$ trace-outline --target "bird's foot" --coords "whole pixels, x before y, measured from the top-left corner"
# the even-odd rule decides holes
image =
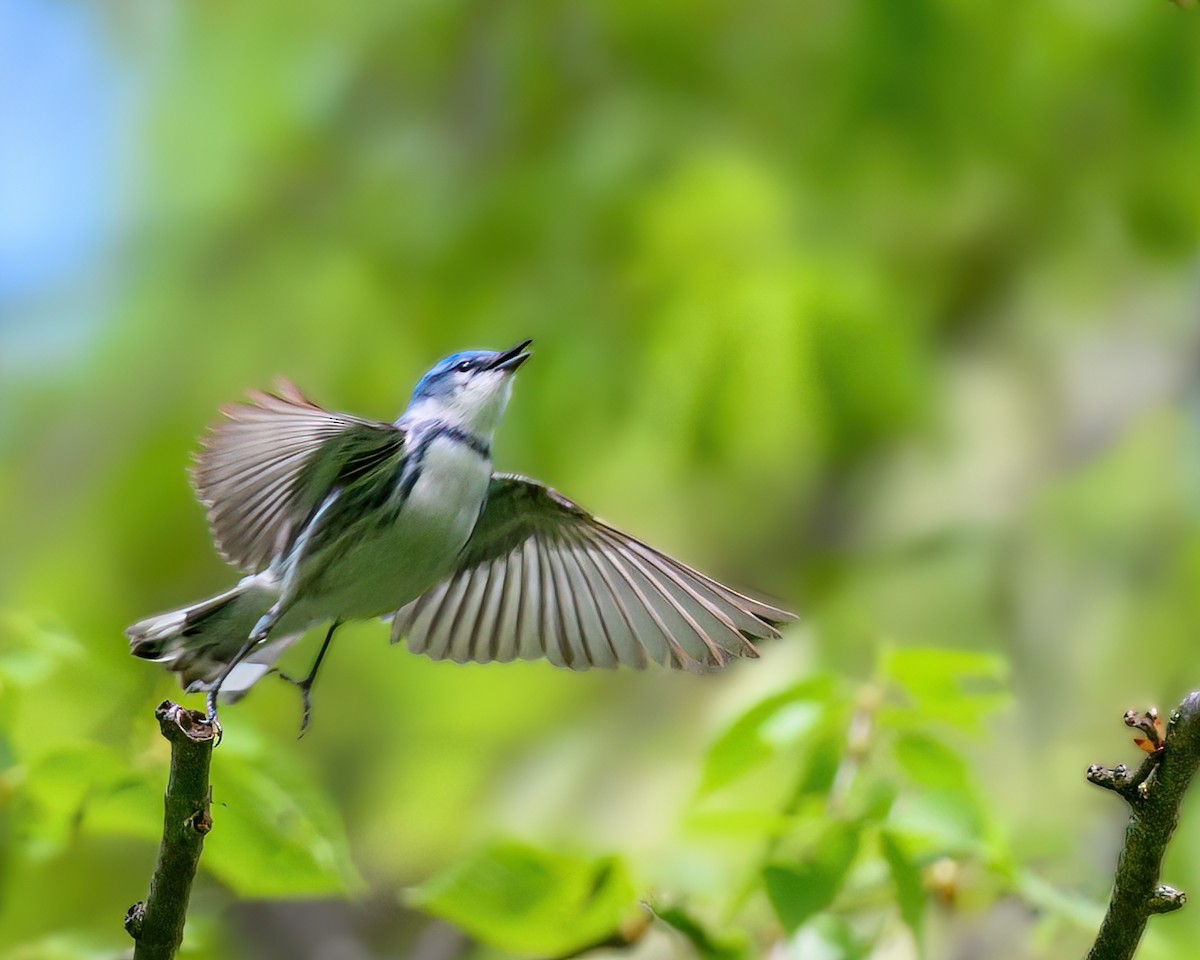
[[[213,729],[215,736],[214,748],[220,744],[223,734],[223,729],[218,719],[217,712],[217,690],[214,689],[209,691],[206,701],[206,712],[204,720]]]
[[[312,707],[311,702],[312,676],[303,680],[297,680],[279,671],[280,678],[295,686],[300,690],[302,698],[302,719],[297,737],[297,739],[303,738],[310,724]]]

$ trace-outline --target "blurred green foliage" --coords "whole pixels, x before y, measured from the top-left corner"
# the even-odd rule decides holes
[[[847,3],[296,3],[119,5],[109,11],[107,40],[140,93],[138,140],[129,145],[135,228],[107,254],[99,281],[62,294],[95,318],[85,335],[58,336],[52,299],[14,315],[40,348],[0,360],[0,948],[4,960],[116,957],[127,947],[120,916],[145,890],[156,849],[167,755],[151,716],[171,678],[126,654],[125,624],[228,584],[183,475],[196,436],[221,405],[284,374],[329,407],[394,416],[420,373],[447,351],[536,339],[496,445],[499,468],[526,471],[698,567],[785,599],[805,616],[783,641],[718,676],[566,674],[542,664],[458,668],[389,649],[379,623],[344,627],[315,696],[315,727],[299,744],[296,691],[269,679],[229,713],[213,769],[215,807],[184,948],[191,957],[328,956],[348,936],[370,955],[424,956],[431,914],[462,928],[461,957],[556,956],[615,937],[636,957],[1043,958],[1082,955],[1099,920],[1125,811],[1082,781],[1087,763],[1133,758],[1117,720],[1128,705],[1170,705],[1200,682],[1200,398],[1196,386],[1200,19],[1163,2],[863,0]],[[274,901],[348,897],[346,929],[304,928],[303,947],[285,953]],[[1200,937],[1200,913],[1190,908],[1151,924],[1145,960],[1188,955]],[[1200,809],[1189,803],[1165,868],[1167,881],[1199,889]]]
[[[539,956],[561,956],[605,942],[635,908],[635,889],[622,864],[612,857],[594,861],[548,852],[522,844],[497,843],[461,861],[440,877],[413,891],[412,902],[423,910],[450,921],[481,940],[516,953]]]

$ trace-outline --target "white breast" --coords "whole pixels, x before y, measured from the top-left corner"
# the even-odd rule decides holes
[[[331,619],[366,619],[386,614],[410,602],[449,573],[473,529],[486,495],[491,473],[491,461],[466,444],[447,437],[437,437],[425,448],[418,477],[394,524],[373,531],[343,553],[319,576],[319,595],[300,598],[293,616],[284,619],[311,623]]]
[[[491,476],[491,461],[466,444],[447,437],[440,437],[433,440],[426,449],[421,464],[419,478],[413,487],[402,511],[399,526],[406,529],[411,527],[411,535],[431,539],[440,546],[439,555],[447,557],[447,564],[451,563],[468,539],[477,519],[485,497]]]

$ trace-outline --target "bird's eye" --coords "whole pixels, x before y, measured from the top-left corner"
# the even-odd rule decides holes
[[[461,372],[469,372],[472,368],[472,362],[468,360],[463,360],[456,364],[454,370]]]

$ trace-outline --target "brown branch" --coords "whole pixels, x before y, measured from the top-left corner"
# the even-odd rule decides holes
[[[166,792],[163,836],[147,899],[134,904],[126,914],[125,927],[135,941],[134,960],[172,960],[180,946],[192,883],[197,869],[205,835],[211,830],[209,771],[211,754],[218,733],[202,714],[165,700],[154,711],[163,735],[171,744],[171,766]]]
[[[1132,960],[1150,915],[1178,910],[1187,901],[1184,893],[1158,883],[1163,857],[1177,823],[1180,805],[1200,762],[1200,691],[1189,695],[1172,716],[1164,737],[1159,734],[1160,727],[1156,711],[1126,714],[1125,723],[1147,735],[1142,747],[1150,752],[1138,770],[1131,772],[1123,765],[1110,769],[1094,764],[1087,772],[1088,781],[1120,794],[1131,808],[1125,841],[1118,859],[1110,905],[1087,960]]]

